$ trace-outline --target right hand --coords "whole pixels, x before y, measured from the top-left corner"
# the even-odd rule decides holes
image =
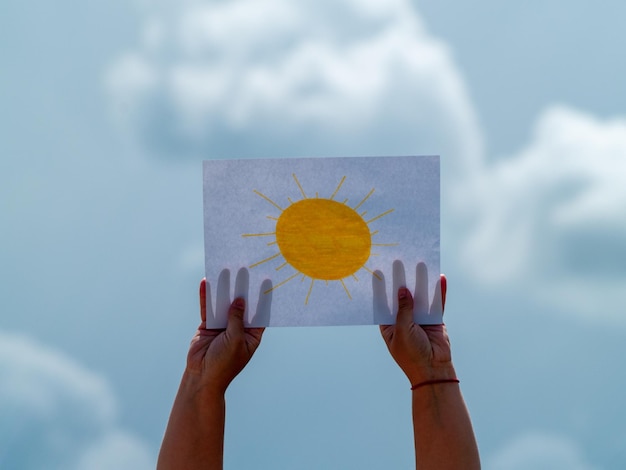
[[[230,383],[241,371],[249,361],[260,344],[264,328],[245,328],[243,318],[246,306],[244,298],[238,297],[231,303],[228,313],[228,326],[224,329],[205,329],[207,305],[206,294],[207,281],[203,279],[200,285],[200,298],[201,322],[191,343],[187,359],[187,373],[199,379],[201,387],[223,394]]]

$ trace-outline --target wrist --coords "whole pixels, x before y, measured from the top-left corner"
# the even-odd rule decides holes
[[[436,365],[431,365],[427,367],[416,367],[405,371],[407,377],[412,386],[420,383],[438,380],[449,380],[457,378],[453,363],[448,363]]]
[[[185,371],[182,378],[179,393],[188,401],[192,403],[199,411],[203,408],[214,404],[223,402],[227,386],[220,385],[216,381],[208,380],[200,375]]]

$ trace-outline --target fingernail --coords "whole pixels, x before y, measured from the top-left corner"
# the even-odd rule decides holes
[[[245,307],[245,303],[243,299],[241,298],[237,298],[233,303],[233,305],[237,308],[242,309]]]
[[[405,287],[401,287],[398,292],[398,297],[399,299],[403,299],[407,297],[407,290]]]

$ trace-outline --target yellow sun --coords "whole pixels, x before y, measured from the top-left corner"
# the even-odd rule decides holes
[[[267,244],[278,246],[279,252],[250,266],[252,268],[275,259],[282,255],[284,262],[276,268],[277,272],[288,264],[296,270],[295,274],[270,289],[266,293],[283,285],[300,275],[303,279],[309,277],[311,281],[305,301],[306,305],[316,280],[331,281],[340,281],[347,295],[351,299],[349,291],[344,281],[348,276],[358,280],[355,273],[362,268],[374,275],[372,271],[365,266],[371,255],[371,246],[392,246],[397,244],[372,243],[372,236],[379,232],[371,232],[368,224],[392,212],[393,208],[366,221],[363,217],[367,212],[358,213],[357,211],[373,193],[373,188],[355,207],[346,205],[347,199],[342,202],[334,200],[345,180],[345,175],[341,180],[330,198],[320,198],[317,193],[313,198],[308,198],[294,173],[294,180],[300,190],[303,198],[295,203],[289,198],[290,205],[284,209],[258,190],[253,191],[282,212],[278,217],[267,216],[276,222],[275,232],[267,233],[244,234],[243,237],[275,236],[275,240]]]

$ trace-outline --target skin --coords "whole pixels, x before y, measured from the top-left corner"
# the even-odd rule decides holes
[[[157,469],[223,469],[223,459],[225,408],[225,392],[231,382],[248,363],[261,342],[264,328],[244,328],[243,317],[245,309],[245,300],[238,298],[230,305],[227,328],[222,330],[206,330],[206,280],[200,283],[201,324],[191,342],[187,363],[168,423],[158,460]],[[412,391],[412,400],[416,469],[458,469],[471,470],[480,468],[478,451],[469,415],[457,383],[442,383],[424,386]],[[395,325],[381,326],[381,333],[392,356],[413,385],[429,380],[456,378],[456,373],[452,364],[449,339],[444,325],[419,326],[413,322],[413,298],[409,290],[403,287],[398,290],[399,308]],[[444,306],[447,288],[446,278],[441,276],[441,287]]]
[[[245,310],[245,301],[241,298],[235,299],[229,308],[227,328],[223,330],[205,329],[206,321],[206,281],[202,280],[200,287],[200,300],[201,322],[191,342],[186,367],[173,407],[162,444],[157,465],[158,470],[205,469],[209,470],[222,469],[223,465],[224,426],[225,420],[225,392],[231,382],[247,364],[260,344],[264,328],[244,328],[243,317]]]
[[[480,469],[480,460],[477,446],[468,411],[464,402],[458,383],[438,383],[420,387],[412,391],[412,406],[416,469],[432,469],[443,470],[462,469],[467,470]],[[418,384],[431,380],[444,380],[457,378],[452,362],[450,344],[445,325],[427,325],[421,326],[413,322],[413,298],[408,288],[402,287],[398,291],[398,302],[399,308],[395,325],[384,325],[380,327],[383,338],[393,358],[403,371],[412,385]],[[444,306],[447,290],[447,279],[441,275],[442,298]]]

